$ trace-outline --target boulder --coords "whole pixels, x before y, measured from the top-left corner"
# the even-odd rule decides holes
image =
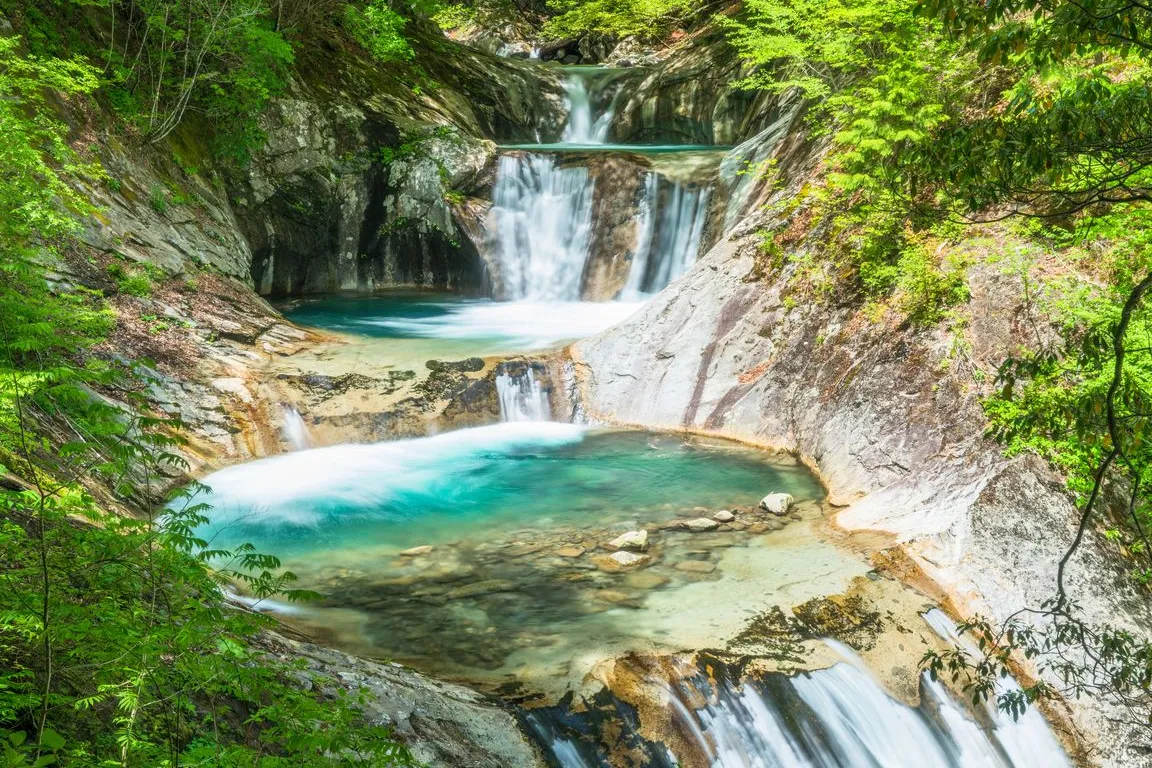
[[[608,542],[608,547],[619,550],[645,551],[648,547],[648,534],[647,530],[637,530],[629,531]]]
[[[759,507],[778,516],[783,516],[787,514],[791,508],[794,502],[793,496],[787,493],[773,493],[765,496],[760,502]]]
[[[722,510],[714,514],[712,519],[722,523],[729,523],[735,520],[735,515],[730,511],[726,510]]]
[[[680,523],[679,528],[693,532],[701,532],[710,531],[718,528],[719,524],[716,520],[701,517],[687,520]]]
[[[595,563],[599,569],[609,572],[617,572],[642,566],[650,562],[650,557],[646,555],[640,555],[625,551],[619,551],[612,554],[596,558]]]

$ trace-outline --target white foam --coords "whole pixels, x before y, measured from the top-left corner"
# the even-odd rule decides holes
[[[234,466],[209,475],[203,481],[212,491],[204,501],[213,505],[212,520],[218,526],[240,521],[248,525],[274,525],[319,526],[325,522],[325,510],[355,508],[380,517],[391,515],[383,506],[393,499],[435,492],[437,484],[450,483],[462,473],[490,462],[493,458],[527,449],[553,447],[580,442],[587,427],[551,422],[510,422],[454,431],[429,437],[360,445],[341,445],[295,452]]]
[[[626,319],[641,306],[642,302],[583,302],[514,301],[510,302],[471,302],[446,306],[445,313],[434,317],[367,320],[363,322],[393,329],[412,336],[446,339],[500,339],[518,348],[537,349],[592,336]]]

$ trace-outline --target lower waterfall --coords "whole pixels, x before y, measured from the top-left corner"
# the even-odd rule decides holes
[[[503,363],[496,375],[496,386],[500,407],[501,421],[508,422],[551,421],[551,406],[549,394],[537,376],[533,364],[528,364],[521,367]]]
[[[891,697],[868,673],[862,661],[847,647],[828,641],[844,660],[829,668],[789,676],[779,673],[728,677],[724,668],[711,668],[709,675],[692,667],[679,681],[663,683],[670,722],[690,755],[673,753],[665,743],[648,741],[640,735],[640,724],[628,705],[618,701],[598,711],[616,710],[615,723],[625,723],[630,732],[609,740],[646,751],[644,765],[659,768],[701,764],[716,768],[1063,768],[1071,765],[1038,712],[1015,721],[1001,715],[970,711],[947,688],[922,674],[920,681],[920,707],[910,707]],[[588,717],[554,709],[528,711],[524,720],[562,768],[609,768],[613,763]]]

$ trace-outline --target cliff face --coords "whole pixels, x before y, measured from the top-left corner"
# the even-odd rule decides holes
[[[795,452],[809,461],[826,483],[839,526],[854,532],[881,532],[889,544],[872,555],[877,563],[904,562],[900,575],[965,618],[978,613],[1001,621],[1022,607],[1039,605],[1054,594],[1056,565],[1074,536],[1078,514],[1060,480],[1034,457],[1004,458],[1002,447],[986,439],[980,400],[1003,359],[1028,344],[1027,333],[1046,319],[1032,316],[1020,276],[1010,274],[976,243],[964,244],[973,264],[967,275],[973,296],[950,327],[914,329],[893,312],[877,320],[857,301],[830,299],[806,289],[794,263],[774,273],[761,263],[758,230],[803,226],[801,222],[772,217],[761,204],[787,199],[819,169],[820,149],[807,145],[799,131],[778,127],[771,142],[747,150],[779,161],[774,188],[761,181],[735,195],[748,214],[714,218],[717,242],[690,270],[625,323],[571,348],[571,398],[590,421],[712,433]],[[1117,549],[1094,533],[1074,557],[1068,583],[1090,621],[1113,622],[1142,634],[1148,632],[1143,600],[1124,571]],[[1084,699],[1069,702],[1070,717],[1063,722],[1070,741],[1088,746],[1091,765],[1129,766],[1148,762],[1125,745],[1141,743],[1134,729],[1118,721],[1119,710],[1105,701]],[[805,255],[805,238],[792,245],[791,255]]]

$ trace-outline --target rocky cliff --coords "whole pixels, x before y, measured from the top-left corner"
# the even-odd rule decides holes
[[[851,298],[814,292],[789,258],[779,270],[765,266],[759,231],[792,232],[790,255],[802,258],[810,241],[804,234],[803,213],[784,215],[772,204],[790,198],[819,170],[820,148],[806,142],[797,122],[766,129],[759,146],[746,148],[755,156],[775,159],[778,173],[739,192],[744,215],[715,218],[717,242],[690,270],[628,321],[570,349],[574,411],[595,422],[712,433],[793,452],[807,460],[825,481],[840,527],[853,532],[880,532],[886,542],[872,557],[964,618],[980,613],[1002,621],[1020,608],[1037,606],[1054,594],[1056,565],[1074,535],[1078,514],[1060,480],[1035,457],[1004,458],[1002,447],[986,439],[980,400],[1003,359],[1030,343],[1025,332],[1046,322],[1026,300],[1021,275],[1009,275],[991,250],[969,242],[971,300],[952,323],[920,330],[894,310],[879,317]],[[1090,621],[1110,621],[1147,635],[1145,599],[1125,573],[1117,549],[1093,534],[1075,556],[1068,582]],[[1140,734],[1107,702],[1087,698],[1069,702],[1069,717],[1057,717],[1068,742],[1086,747],[1088,764],[1119,766],[1147,764]]]

